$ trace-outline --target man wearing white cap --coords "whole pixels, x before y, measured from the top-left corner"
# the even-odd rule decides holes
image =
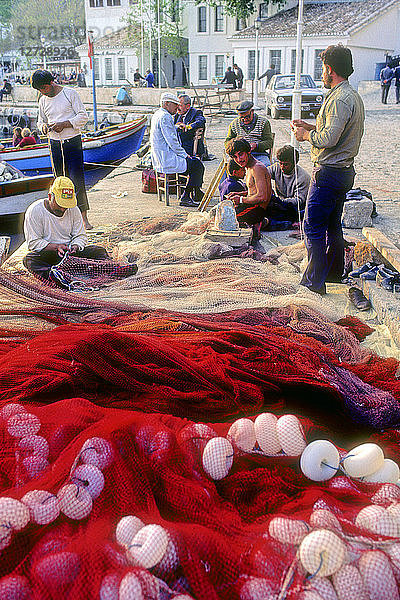
[[[174,122],[173,116],[177,111],[179,103],[179,98],[175,95],[168,92],[161,94],[160,107],[154,114],[151,121],[150,139],[151,149],[151,155],[153,166],[156,172],[168,174],[177,173],[181,173],[189,175],[188,183],[180,200],[180,206],[197,207],[204,194],[201,190],[204,172],[204,167],[201,161],[194,157],[190,157],[180,144]]]
[[[55,179],[48,193],[48,198],[39,200],[30,205],[25,214],[24,229],[25,238],[30,252],[24,257],[23,262],[27,269],[44,279],[49,279],[51,267],[59,262],[67,251],[77,257],[104,260],[109,258],[107,251],[101,247],[92,245],[86,247],[87,237],[82,216],[77,204],[74,185],[68,177],[60,176]]]

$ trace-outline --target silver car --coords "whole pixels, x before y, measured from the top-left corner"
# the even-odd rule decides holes
[[[272,77],[266,88],[265,93],[266,111],[268,116],[270,114],[272,118],[277,119],[283,115],[291,116],[292,106],[292,101],[295,78],[294,74],[283,75],[279,74]],[[321,89],[317,87],[312,77],[307,74],[302,74],[300,80],[300,87],[302,92],[301,109],[303,113],[317,115],[323,103],[323,93]]]

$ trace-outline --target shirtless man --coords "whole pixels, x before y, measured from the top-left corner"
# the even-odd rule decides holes
[[[225,197],[234,202],[238,221],[245,224],[252,225],[261,224],[265,216],[267,207],[270,201],[272,189],[271,182],[271,177],[265,165],[258,161],[252,156],[250,143],[246,140],[242,138],[230,141],[226,149],[229,156],[233,158],[240,167],[245,167],[246,171],[246,184],[247,190],[239,192],[232,192]]]

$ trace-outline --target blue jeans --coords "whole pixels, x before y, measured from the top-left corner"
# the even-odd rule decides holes
[[[344,266],[344,242],[341,221],[344,202],[347,192],[353,187],[355,172],[353,167],[343,168],[336,168],[318,165],[314,169],[306,203],[304,226],[305,241],[308,253],[308,264],[302,279],[301,284],[318,293],[326,293],[325,282],[341,282]]]

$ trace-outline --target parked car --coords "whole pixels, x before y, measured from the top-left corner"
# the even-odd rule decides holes
[[[267,86],[265,92],[266,112],[272,116],[272,118],[277,119],[282,115],[291,116],[292,106],[292,101],[295,78],[295,74],[289,74],[285,75],[279,74],[273,76]],[[305,113],[317,115],[323,103],[323,93],[321,89],[317,87],[311,75],[303,74],[300,79],[300,86],[302,93],[301,110]]]

